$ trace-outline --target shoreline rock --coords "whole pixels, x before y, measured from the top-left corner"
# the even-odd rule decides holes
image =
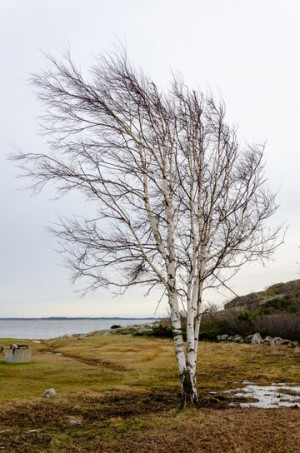
[[[268,336],[263,339],[260,333],[258,331],[257,333],[244,337],[244,338],[238,335],[231,336],[226,334],[220,335],[217,336],[217,341],[219,342],[248,343],[246,344],[261,345],[259,344],[270,346],[279,346],[283,345],[287,346],[291,348],[295,348],[300,346],[300,342],[287,339],[284,339],[280,337],[274,337]]]

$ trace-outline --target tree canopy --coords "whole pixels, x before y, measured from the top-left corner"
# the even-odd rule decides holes
[[[158,284],[167,296],[170,306],[176,353],[184,396],[196,401],[195,372],[203,290],[207,287],[222,285],[246,263],[255,260],[268,258],[278,245],[279,228],[272,230],[266,228],[266,222],[276,210],[274,195],[266,187],[263,158],[264,147],[257,145],[239,145],[236,129],[225,123],[225,104],[208,95],[189,89],[180,78],[173,78],[168,91],[162,91],[149,77],[131,67],[125,51],[99,58],[91,70],[89,78],[84,78],[68,54],[60,61],[48,55],[49,68],[32,78],[40,100],[46,107],[42,119],[44,130],[49,136],[47,153],[17,153],[12,157],[22,165],[24,176],[31,178],[33,190],[40,190],[49,182],[54,183],[59,196],[75,190],[96,203],[96,209],[91,218],[64,219],[55,231],[66,252],[75,280],[83,277],[87,279],[87,290],[103,286],[118,288],[121,292],[136,284],[148,285],[149,291]],[[184,347],[179,313],[181,304],[187,312],[187,348]]]

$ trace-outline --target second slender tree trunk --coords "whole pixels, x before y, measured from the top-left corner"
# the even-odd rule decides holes
[[[175,353],[178,365],[181,387],[182,396],[181,401],[180,408],[184,408],[187,403],[198,405],[198,397],[196,385],[196,361],[193,354],[186,352],[184,342],[177,296],[175,292],[174,294],[169,294],[169,302],[171,310],[171,320],[174,340],[175,348]]]
[[[182,374],[180,376],[182,392],[182,396],[181,401],[180,408],[184,408],[188,402],[189,403],[196,405],[198,407],[199,403],[198,400],[198,396],[196,384],[196,375],[195,370],[190,369],[186,368]]]

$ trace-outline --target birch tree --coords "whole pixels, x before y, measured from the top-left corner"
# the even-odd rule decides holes
[[[196,367],[203,292],[209,287],[222,285],[246,263],[268,258],[278,244],[279,229],[269,230],[265,223],[276,210],[274,196],[267,188],[264,174],[263,147],[256,145],[241,146],[238,142],[235,128],[225,124],[225,103],[215,101],[212,95],[207,95],[191,90],[176,76],[167,91],[163,91],[148,77],[131,66],[125,52],[99,58],[88,76],[84,77],[68,55],[59,60],[48,55],[48,69],[32,78],[39,99],[46,108],[42,121],[44,130],[49,137],[48,151],[41,153],[17,152],[13,157],[21,166],[23,176],[30,178],[32,188],[38,192],[49,182],[53,183],[59,197],[70,191],[77,191],[94,202],[95,210],[90,218],[63,219],[55,231],[64,248],[74,279],[86,279],[86,291],[104,287],[114,288],[122,292],[135,285],[146,285],[149,292],[158,285],[167,298],[170,309],[175,350],[182,392],[182,407],[189,401],[197,404]],[[182,307],[187,311],[187,341],[184,341],[180,315]]]

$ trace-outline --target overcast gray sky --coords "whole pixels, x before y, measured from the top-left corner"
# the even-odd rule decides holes
[[[108,316],[153,315],[157,302],[155,295],[145,298],[142,291],[132,291],[121,298],[114,298],[104,289],[81,300],[70,283],[68,271],[62,267],[61,257],[55,252],[56,241],[44,229],[60,214],[77,212],[81,203],[73,197],[59,202],[48,201],[51,191],[32,197],[28,192],[16,189],[22,183],[15,178],[16,170],[5,159],[15,144],[25,151],[39,151],[44,145],[44,138],[38,135],[37,117],[40,109],[31,88],[26,81],[28,73],[38,73],[46,64],[41,51],[51,51],[55,56],[62,47],[69,46],[74,60],[85,71],[93,63],[96,56],[112,48],[117,39],[125,42],[131,62],[141,66],[158,84],[167,85],[172,70],[179,71],[190,86],[204,90],[210,87],[212,91],[221,94],[227,105],[227,121],[238,124],[240,141],[267,142],[266,156],[268,177],[272,190],[279,190],[278,199],[280,207],[273,220],[274,224],[285,222],[290,225],[285,242],[265,268],[258,264],[246,267],[232,282],[233,290],[240,294],[262,289],[273,283],[299,278],[300,244],[299,214],[300,184],[299,132],[300,128],[300,91],[299,84],[300,62],[300,0],[253,0],[249,2],[238,0],[109,0],[0,0],[0,50],[1,60],[0,83],[1,96],[0,113],[0,241],[1,247],[0,270],[0,317],[13,316]],[[226,298],[219,294],[209,294],[210,300],[220,302]],[[164,313],[163,303],[158,312]]]

